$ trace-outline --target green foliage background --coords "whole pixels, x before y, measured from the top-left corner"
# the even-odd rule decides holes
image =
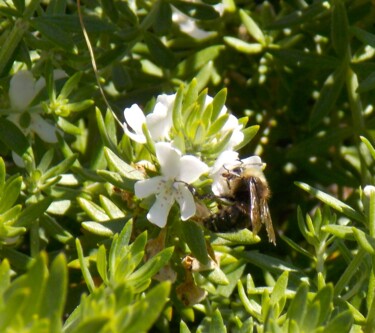
[[[134,1],[107,0],[82,2],[80,10],[96,61],[97,71],[93,69],[92,58],[83,35],[76,2],[65,0],[2,0],[0,4],[0,191],[0,332],[7,332],[244,332],[373,332],[375,325],[375,193],[371,188],[364,194],[364,186],[374,184],[374,113],[375,63],[375,6],[370,0],[345,0],[224,1],[225,11],[221,17],[211,6],[218,1],[206,0],[198,3],[178,0]],[[122,122],[124,109],[134,103],[144,106],[160,93],[173,93],[183,84],[188,86],[194,77],[197,91],[207,88],[211,97],[226,87],[228,108],[238,117],[248,116],[248,125],[259,125],[258,134],[240,152],[243,157],[258,153],[267,164],[266,173],[272,192],[270,207],[275,228],[279,234],[276,248],[266,242],[252,244],[206,234],[192,222],[183,223],[183,236],[172,229],[168,246],[151,259],[145,260],[148,241],[157,237],[160,231],[141,217],[140,208],[131,197],[124,201],[113,190],[113,184],[121,191],[132,192],[135,179],[129,144],[110,112],[97,83],[98,78],[108,102]],[[37,136],[25,135],[8,117],[12,112],[8,94],[11,76],[22,68],[31,70],[35,78],[46,77],[46,87],[34,100],[27,111],[43,110],[43,116],[59,128],[58,143],[45,143]],[[180,258],[191,252],[203,263],[207,258],[207,248],[224,254],[220,268],[193,274],[195,283],[209,292],[205,300],[193,306],[184,304],[177,296],[176,287],[185,280]],[[197,40],[183,33],[172,19],[172,5],[193,18],[199,26],[215,33],[203,40]],[[178,273],[177,282],[159,282],[152,277],[169,263]],[[53,81],[53,69],[63,69],[67,75],[65,79]],[[19,167],[13,162],[12,152],[22,157],[25,167]]]

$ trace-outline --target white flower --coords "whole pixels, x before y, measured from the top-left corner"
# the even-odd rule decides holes
[[[145,198],[155,193],[157,199],[146,216],[149,221],[162,228],[166,225],[168,215],[171,208],[176,200],[179,204],[181,212],[181,219],[184,221],[195,215],[196,209],[194,198],[187,186],[195,181],[204,173],[208,171],[208,166],[196,157],[191,155],[182,155],[180,151],[175,148],[169,143],[164,142],[160,142],[155,144],[156,155],[160,165],[161,175],[145,180],[138,181],[135,185],[135,193],[138,198]]]
[[[146,143],[146,138],[142,129],[145,123],[152,139],[156,142],[160,141],[168,137],[172,124],[172,112],[176,94],[170,95],[162,94],[157,97],[156,103],[152,113],[145,116],[143,112],[137,104],[133,104],[130,108],[126,108],[124,111],[125,124],[124,125],[125,133],[133,140],[140,143]]]
[[[257,171],[262,173],[265,165],[259,156],[251,156],[242,160],[238,159],[238,153],[233,151],[225,151],[220,154],[214,165],[211,169],[210,176],[213,180],[211,187],[213,193],[217,196],[225,196],[230,194],[230,189],[228,186],[228,181],[226,177],[223,177],[223,174],[227,173],[237,167],[240,167],[256,169]]]
[[[8,119],[14,123],[27,135],[31,132],[35,132],[43,141],[51,143],[57,143],[56,127],[48,122],[37,112],[27,112],[27,109],[33,100],[45,86],[45,79],[41,78],[36,81],[30,71],[23,70],[14,74],[10,81],[9,95],[11,107],[15,112],[9,115]],[[54,73],[54,79],[58,79],[66,76],[65,72],[57,69]]]

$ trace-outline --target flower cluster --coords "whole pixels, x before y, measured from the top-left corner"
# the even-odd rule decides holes
[[[221,195],[224,190],[223,180],[221,176],[226,165],[235,165],[241,162],[235,149],[245,141],[244,128],[247,119],[237,119],[234,115],[230,114],[224,104],[225,98],[225,90],[217,94],[215,98],[209,97],[205,91],[198,95],[194,96],[191,89],[185,90],[181,89],[174,95],[159,95],[147,115],[135,104],[124,110],[124,132],[138,147],[138,151],[143,149],[142,157],[149,154],[148,161],[157,161],[155,169],[159,172],[157,176],[136,182],[135,187],[135,195],[140,199],[155,195],[155,200],[147,215],[147,219],[154,224],[162,228],[166,225],[170,209],[176,201],[179,205],[181,214],[181,220],[185,221],[195,215],[196,208],[191,185],[199,180],[208,180],[212,182],[212,190],[215,195]],[[256,156],[257,162],[261,163],[260,158]]]

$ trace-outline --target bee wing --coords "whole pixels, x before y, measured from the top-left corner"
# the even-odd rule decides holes
[[[262,199],[261,206],[261,220],[262,224],[266,224],[265,225],[270,243],[271,241],[275,246],[276,244],[276,239],[273,227],[272,221],[267,202],[265,199]]]
[[[249,182],[250,202],[250,217],[252,225],[252,230],[254,234],[257,234],[258,232],[261,228],[261,213],[259,203],[260,205],[259,196],[257,191],[257,187],[256,182],[254,178],[250,178]]]

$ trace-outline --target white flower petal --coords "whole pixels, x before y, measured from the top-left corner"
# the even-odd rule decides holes
[[[163,175],[171,179],[176,178],[179,173],[180,167],[180,163],[181,155],[180,151],[173,147],[170,143],[164,142],[159,142],[155,144],[155,149],[157,158],[161,167],[161,171]]]
[[[204,173],[209,171],[209,167],[206,164],[196,157],[191,155],[185,155],[181,157],[180,163],[180,167],[178,179],[189,184],[195,181]]]
[[[126,134],[133,140],[140,143],[146,143],[146,139],[144,135],[142,130],[142,126],[146,123],[146,119],[142,111],[137,104],[133,104],[130,108],[126,108],[124,111],[125,124],[124,129]]]
[[[157,97],[156,103],[153,112],[146,117],[146,122],[152,138],[156,141],[160,141],[168,137],[169,132],[172,126],[172,112],[176,94],[170,95],[162,94]]]
[[[35,79],[30,71],[20,71],[13,75],[10,81],[9,93],[10,101],[12,108],[20,110],[23,110],[27,108],[34,98],[36,94],[35,91]]]
[[[181,213],[181,219],[184,221],[190,218],[195,215],[196,211],[196,206],[193,195],[192,194],[189,189],[185,185],[181,183],[177,185],[176,193],[177,192],[176,196],[176,200],[178,203],[180,207]]]
[[[30,128],[44,141],[50,143],[55,143],[58,141],[56,133],[57,129],[56,127],[49,123],[38,114],[34,113],[31,113],[31,119]]]
[[[262,161],[260,157],[255,155],[254,155],[241,160],[241,163],[245,165],[250,165],[256,169],[263,170],[263,169],[265,165]]]
[[[152,207],[147,215],[147,219],[152,223],[162,228],[166,225],[169,212],[174,202],[174,197],[172,196],[165,196],[161,194],[156,197],[156,200]]]
[[[137,181],[134,186],[135,194],[138,198],[145,198],[151,195],[152,194],[158,193],[162,190],[161,187],[163,183],[163,177],[161,176],[157,176],[152,178],[144,180]]]

